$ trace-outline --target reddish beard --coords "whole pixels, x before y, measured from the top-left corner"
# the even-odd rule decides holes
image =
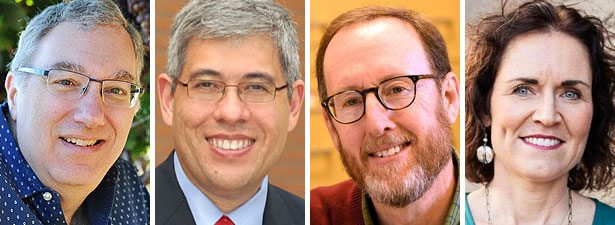
[[[391,132],[375,139],[366,140],[360,152],[360,162],[347,155],[348,150],[340,146],[336,146],[339,150],[340,157],[346,171],[362,190],[368,193],[372,200],[384,204],[401,208],[420,198],[432,185],[435,179],[439,175],[443,168],[451,158],[452,138],[449,125],[446,118],[443,106],[439,102],[437,112],[438,125],[427,131],[422,140],[418,140],[417,136],[413,133],[404,129],[396,133]],[[368,152],[372,149],[385,145],[396,144],[409,143],[408,149],[412,152],[412,157],[406,161],[393,162],[385,166],[368,168]],[[337,143],[341,143],[337,134],[338,139]]]

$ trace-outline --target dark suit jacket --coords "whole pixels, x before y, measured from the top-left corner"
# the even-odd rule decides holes
[[[173,153],[171,153],[167,159],[156,168],[156,189],[155,193],[156,203],[156,210],[155,212],[156,224],[169,225],[196,225],[192,213],[189,208],[187,201],[179,185],[175,174],[174,167]],[[278,224],[283,225],[304,224],[305,212],[304,200],[269,183],[263,219],[263,225]]]

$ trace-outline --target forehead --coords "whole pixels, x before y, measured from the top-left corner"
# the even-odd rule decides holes
[[[216,72],[215,78],[227,81],[237,81],[252,78],[254,74],[263,74],[268,76],[271,80],[279,82],[283,81],[284,77],[280,60],[280,56],[272,38],[265,35],[257,35],[238,38],[230,38],[209,39],[205,40],[194,37],[189,40],[187,46],[185,63],[179,79],[187,80],[205,76],[211,78],[213,73],[199,73],[199,71],[212,71]]]
[[[100,79],[106,79],[115,78],[117,74],[122,74],[126,72],[131,75],[132,81],[137,82],[136,73],[136,59],[130,35],[120,26],[100,25],[88,30],[83,30],[72,23],[68,22],[64,22],[53,28],[42,40],[38,48],[33,57],[34,67],[42,67],[39,69],[50,69],[53,65],[68,64],[76,65],[80,72],[87,74],[93,78]]]
[[[415,29],[409,24],[396,18],[385,17],[345,27],[338,31],[331,41],[325,53],[323,62],[326,86],[329,96],[333,92],[358,88],[365,88],[377,85],[381,81],[392,76],[412,74],[431,74],[431,68],[425,53],[422,42]]]
[[[498,72],[498,77],[506,78],[507,77],[530,76],[528,77],[543,76],[550,79],[567,79],[571,78],[583,80],[591,84],[591,69],[587,49],[579,40],[569,35],[558,32],[540,32],[521,35],[512,39],[505,50]]]

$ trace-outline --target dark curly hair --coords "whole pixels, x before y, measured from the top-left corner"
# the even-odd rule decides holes
[[[612,34],[606,29],[601,20],[593,16],[583,15],[580,11],[565,5],[555,6],[544,0],[533,0],[522,5],[511,12],[505,12],[506,2],[503,3],[501,13],[484,18],[478,24],[470,27],[468,31],[472,43],[466,58],[466,178],[473,182],[481,183],[490,182],[494,175],[493,163],[487,164],[480,163],[476,155],[476,150],[482,143],[482,139],[485,134],[490,135],[490,128],[485,126],[483,119],[489,118],[490,108],[490,96],[503,55],[507,46],[515,37],[532,32],[561,32],[577,39],[585,46],[588,52],[592,75],[592,86],[593,114],[590,130],[580,166],[574,168],[569,172],[568,187],[574,190],[588,189],[593,190],[607,188],[615,175],[615,153],[612,149],[615,142],[614,136],[615,124],[614,88],[615,76],[615,58],[612,53],[614,49],[611,40]]]

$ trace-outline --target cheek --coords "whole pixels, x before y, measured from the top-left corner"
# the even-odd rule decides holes
[[[587,105],[583,107],[578,107],[576,108],[572,107],[566,108],[564,112],[565,120],[568,123],[567,126],[570,129],[571,135],[582,140],[585,142],[589,134],[592,121],[593,113],[593,109],[591,105]]]
[[[251,126],[257,126],[264,132],[266,137],[280,140],[277,142],[285,143],[286,139],[281,136],[286,136],[288,130],[289,116],[289,106],[282,102],[277,102],[273,105],[250,105],[247,110],[251,110],[250,111],[251,116],[248,123],[252,123]]]
[[[176,104],[174,108],[173,124],[174,126],[178,125],[182,127],[191,128],[195,128],[202,124],[209,116],[210,118],[215,106],[201,107],[197,104],[188,102],[190,101],[176,101]],[[180,131],[183,129],[179,129],[176,131]]]
[[[525,122],[528,117],[528,108],[523,101],[513,102],[506,98],[502,97],[496,99],[492,99],[491,104],[490,120],[491,132],[491,140],[495,149],[500,149],[497,147],[505,143],[506,137],[510,138],[514,137],[519,127]]]
[[[133,110],[126,110],[124,111],[115,111],[107,112],[107,117],[109,122],[116,134],[118,138],[120,143],[124,143],[129,133],[132,123],[135,114]]]
[[[340,124],[332,120],[333,126],[337,132],[339,140],[340,145],[335,147],[341,147],[347,151],[353,152],[354,151],[358,152],[361,144],[364,140],[363,140],[365,128],[361,127],[358,123],[362,123],[363,118],[362,120],[356,122],[352,124]]]

